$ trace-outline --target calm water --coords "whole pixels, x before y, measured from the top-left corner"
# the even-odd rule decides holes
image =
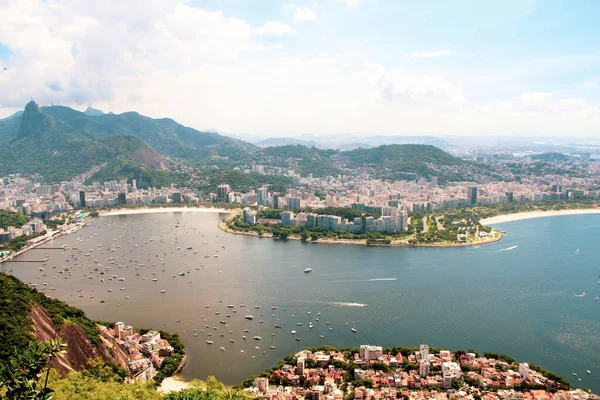
[[[285,242],[224,234],[216,226],[222,215],[211,213],[164,213],[101,217],[76,234],[58,239],[48,247],[68,245],[84,252],[36,249],[21,256],[21,260],[51,259],[40,273],[40,263],[4,263],[0,268],[12,272],[25,282],[48,283],[46,292],[86,311],[91,318],[179,332],[189,351],[189,362],[182,374],[186,378],[205,378],[209,373],[232,385],[275,364],[279,359],[306,346],[324,344],[344,347],[365,344],[414,346],[423,342],[436,347],[501,352],[515,356],[519,360],[537,363],[572,380],[574,371],[584,380],[576,383],[600,393],[600,304],[594,300],[599,294],[600,254],[598,246],[600,215],[565,216],[527,220],[496,225],[508,233],[501,242],[476,248],[432,249],[386,248]],[[69,280],[57,272],[65,265],[73,270]],[[95,260],[103,268],[110,267],[101,283]],[[309,264],[315,270],[309,274],[302,273]],[[255,316],[253,322],[243,319],[249,313]],[[107,279],[114,274],[125,281]],[[256,335],[263,337],[261,341],[251,340]],[[233,303],[236,313],[226,307]]]

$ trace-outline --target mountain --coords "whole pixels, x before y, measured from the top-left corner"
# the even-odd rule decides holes
[[[94,138],[80,132],[61,118],[68,119],[68,115],[79,112],[63,107],[62,113],[58,113],[54,116],[44,112],[34,101],[27,104],[17,127],[16,117],[1,121],[3,129],[0,135],[0,144],[3,148],[3,156],[0,161],[0,175],[15,173],[34,174],[39,173],[49,180],[61,180],[70,178],[88,170],[93,166],[108,162],[106,169],[117,171],[126,166],[135,166],[138,172],[144,173],[168,170],[173,162],[155,151],[139,138],[123,134]],[[134,178],[134,176],[116,175],[110,179]]]
[[[267,138],[269,139],[262,140],[254,143],[260,147],[271,147],[291,145],[300,145],[308,147],[316,147],[318,146],[317,142],[293,138]]]
[[[336,175],[342,172],[338,167],[332,157],[340,153],[335,150],[324,150],[313,147],[309,147],[298,145],[283,145],[285,146],[268,147],[254,153],[254,157],[258,162],[265,163],[276,166],[288,167],[304,176],[311,174],[315,176],[323,177],[329,175]]]
[[[571,158],[567,155],[562,153],[554,152],[550,152],[546,153],[536,154],[530,156],[531,160],[535,160],[547,162],[553,162],[555,161],[560,162],[564,162],[569,160]]]
[[[396,174],[407,173],[414,173],[427,178],[437,176],[441,181],[466,179],[467,174],[476,173],[477,167],[473,167],[464,161],[445,152],[437,147],[430,145],[409,144],[395,145],[384,145],[369,149],[358,149],[342,153],[342,161],[344,166],[351,168],[356,168],[365,166],[380,170],[386,170],[390,173]]]
[[[91,116],[97,116],[104,115],[104,112],[98,109],[95,109],[90,106],[89,105],[83,113],[86,115]]]
[[[105,114],[90,107],[84,112],[61,106],[40,107],[32,100],[22,113],[0,120],[0,144],[3,148],[3,155],[0,159],[0,175],[15,173],[32,174],[41,174],[48,180],[65,180],[88,170],[93,166],[109,162],[101,176],[110,179],[137,179],[140,188],[140,181],[170,185],[169,179],[177,180],[166,173],[156,173],[169,169],[173,162],[167,158],[179,159],[198,165],[216,165],[222,167],[230,166],[257,149],[254,145],[209,132],[201,132],[179,124],[171,119],[153,119],[134,112],[119,114]]]
[[[57,126],[62,124],[62,122],[57,120],[50,116],[41,112],[39,107],[35,102],[31,101],[26,106],[24,112],[21,117],[21,121],[17,135],[17,140],[29,136],[39,136],[46,131],[53,131],[56,129],[61,129]]]
[[[182,159],[200,165],[208,165],[213,164],[227,166],[229,157],[244,157],[246,152],[255,150],[256,147],[248,143],[211,132],[202,132],[182,125],[169,118],[155,119],[144,116],[136,112],[128,112],[120,114],[89,115],[63,106],[51,106],[40,109],[45,113],[57,118],[71,126],[73,130],[92,139],[113,135],[129,135],[137,137],[155,149],[159,149],[161,153],[170,157]]]

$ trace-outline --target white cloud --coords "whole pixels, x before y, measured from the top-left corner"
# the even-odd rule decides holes
[[[311,8],[304,6],[298,6],[294,4],[290,3],[284,6],[284,10],[290,13],[293,21],[297,23],[317,20],[317,15]]]
[[[521,111],[545,111],[550,103],[552,99],[552,93],[542,92],[530,92],[528,93],[524,93],[512,99],[512,106],[514,110]]]
[[[451,50],[437,50],[439,51],[435,51],[415,52],[411,53],[411,58],[432,58],[437,57],[446,56],[454,54],[455,53]]]
[[[296,35],[297,33],[293,28],[286,24],[279,22],[271,21],[266,23],[262,26],[256,29],[256,33],[260,35],[266,36],[271,35],[275,36],[292,35]]]
[[[345,3],[350,7],[354,7],[359,5],[359,0],[345,0]]]
[[[107,111],[120,112],[134,110],[153,117],[169,117],[198,129],[218,129],[223,132],[291,136],[309,132],[317,134],[348,132],[363,134],[493,134],[596,135],[600,130],[600,105],[576,95],[562,96],[558,93],[530,92],[483,104],[472,103],[473,92],[465,90],[465,80],[429,70],[392,68],[353,51],[333,52],[329,49],[320,54],[297,56],[287,51],[272,51],[278,47],[257,33],[255,28],[243,20],[189,6],[185,1],[146,0],[144,9],[131,2],[94,3],[75,0],[55,0],[48,4],[35,0],[13,0],[0,3],[0,40],[13,54],[6,63],[9,70],[0,72],[0,116],[6,116],[25,105],[31,96],[42,105],[57,103],[81,109],[90,104]]]

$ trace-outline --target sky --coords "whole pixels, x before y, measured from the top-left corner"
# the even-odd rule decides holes
[[[533,136],[542,137],[600,137],[600,5],[597,0],[489,0],[428,1],[394,0],[130,0],[89,2],[77,0],[0,0],[0,118],[13,114],[32,98],[41,105],[59,104],[82,110],[91,105],[106,112],[136,111],[155,118],[168,117],[194,128],[251,137],[290,137],[304,134],[407,135]]]

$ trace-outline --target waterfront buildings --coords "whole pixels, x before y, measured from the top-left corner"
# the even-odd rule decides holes
[[[127,354],[126,366],[132,374],[134,380],[139,380],[145,382],[150,380],[158,373],[157,370],[160,369],[165,358],[173,354],[174,350],[168,341],[162,339],[160,333],[155,331],[149,331],[142,335],[135,331],[132,327],[121,322],[116,322],[113,327],[107,327],[102,325],[98,325],[99,330],[103,336],[103,340],[108,348],[119,346],[119,354]],[[113,353],[117,350],[111,349]]]
[[[496,400],[599,400],[599,397],[582,390],[571,390],[538,372],[530,370],[527,364],[503,361],[493,357],[489,358],[472,353],[455,353],[445,350],[430,354],[429,346],[423,345],[416,351],[406,348],[396,349],[386,352],[379,346],[361,345],[358,353],[351,353],[334,350],[330,351],[313,351],[303,350],[295,355],[291,363],[283,365],[265,377],[256,378],[247,390],[262,399],[276,400],[297,400],[302,399],[341,400],[347,398],[370,400],[382,399],[443,400],[475,399]],[[344,369],[348,365],[356,365],[353,370]],[[419,366],[417,370],[413,369],[415,364]]]

